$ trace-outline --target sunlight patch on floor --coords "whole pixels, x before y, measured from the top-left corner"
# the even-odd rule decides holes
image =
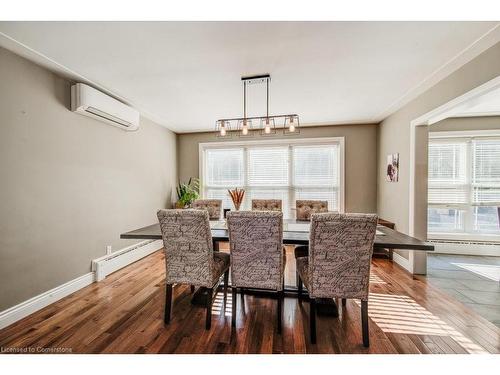
[[[374,293],[370,293],[369,300],[369,316],[375,324],[385,332],[406,334],[448,336],[470,353],[488,353],[483,348],[476,344],[452,327],[427,310],[410,297],[402,295],[394,295]]]
[[[454,265],[483,277],[487,278],[494,281],[500,282],[500,265],[475,264],[459,263],[451,263]]]
[[[212,314],[215,315],[219,315],[219,317],[222,313],[223,307],[223,294],[224,293],[220,292],[215,296],[212,307]],[[229,318],[232,314],[232,300],[231,295],[229,292],[228,294],[226,302],[225,316],[229,316]]]
[[[377,275],[373,273],[370,273],[370,280],[369,280],[371,284],[380,284],[384,285],[387,284],[384,280]]]

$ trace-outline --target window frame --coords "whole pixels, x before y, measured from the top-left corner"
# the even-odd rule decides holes
[[[427,223],[427,233],[429,239],[444,240],[461,240],[468,241],[473,240],[497,242],[500,240],[500,234],[488,233],[484,233],[474,230],[474,208],[482,206],[473,204],[474,200],[473,196],[474,192],[473,169],[474,159],[474,145],[473,140],[478,139],[484,140],[489,139],[500,140],[500,130],[491,130],[461,131],[451,131],[429,132],[429,144],[432,140],[445,141],[447,140],[452,141],[461,140],[467,142],[466,153],[465,180],[467,188],[468,200],[468,204],[440,204],[433,204],[427,203],[427,212],[429,208],[442,208],[455,209],[463,212],[463,220],[464,230],[457,232],[430,232]],[[497,207],[495,206],[482,205],[488,207]]]
[[[295,199],[295,195],[292,178],[293,174],[292,146],[298,145],[303,146],[337,145],[339,149],[339,161],[338,206],[338,210],[341,214],[345,212],[345,137],[324,137],[320,138],[284,139],[249,140],[239,141],[209,142],[199,142],[199,174],[201,197],[205,197],[205,186],[206,160],[204,156],[206,150],[211,149],[238,148],[246,148],[258,146],[266,147],[279,146],[287,146],[289,149],[288,165],[289,177],[289,185],[288,185],[290,205]],[[245,149],[244,156],[245,173],[244,180],[244,187],[247,183],[246,180],[248,172],[247,169],[247,152]],[[291,211],[295,211],[295,207],[288,207]]]

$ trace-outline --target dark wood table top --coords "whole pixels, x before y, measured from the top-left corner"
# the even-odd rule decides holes
[[[377,226],[378,233],[375,237],[374,248],[399,249],[427,251],[434,251],[434,245],[428,242],[422,241],[392,229],[382,226]],[[309,239],[309,232],[305,231],[291,230],[286,224],[302,224],[302,227],[307,226],[307,222],[301,222],[293,220],[286,220],[285,229],[283,233],[283,243],[293,245],[308,245]],[[126,239],[162,239],[159,222],[142,228],[137,229],[121,234],[119,238]],[[227,229],[220,228],[222,222],[212,222],[213,227],[211,230],[213,241],[228,241],[229,238]]]

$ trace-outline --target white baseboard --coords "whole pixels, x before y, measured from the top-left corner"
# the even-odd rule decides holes
[[[29,315],[71,294],[89,285],[95,281],[100,281],[110,274],[162,248],[163,244],[161,240],[155,241],[146,241],[133,245],[92,261],[92,272],[90,272],[34,297],[10,308],[0,312],[0,329],[4,328]]]
[[[91,284],[94,280],[94,272],[90,272],[57,287],[36,296],[30,299],[1,312],[0,313],[0,329],[1,329],[47,306],[75,292],[82,288]]]
[[[92,270],[95,274],[95,281],[101,281],[108,275],[134,262],[155,252],[163,247],[163,243],[162,240],[147,240],[112,253],[92,261]]]
[[[405,258],[399,254],[395,251],[393,253],[393,261],[408,271],[408,272],[413,273],[413,271],[409,260]]]

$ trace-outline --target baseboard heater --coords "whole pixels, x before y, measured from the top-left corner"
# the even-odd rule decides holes
[[[496,242],[483,241],[471,240],[443,240],[433,239],[435,240],[428,240],[435,245],[435,253],[445,253],[467,255],[477,255],[496,256],[500,256],[500,243]]]
[[[108,275],[128,265],[145,257],[162,248],[163,244],[161,240],[147,240],[141,242],[96,259],[92,260],[92,270],[94,273],[95,281],[101,281]]]

